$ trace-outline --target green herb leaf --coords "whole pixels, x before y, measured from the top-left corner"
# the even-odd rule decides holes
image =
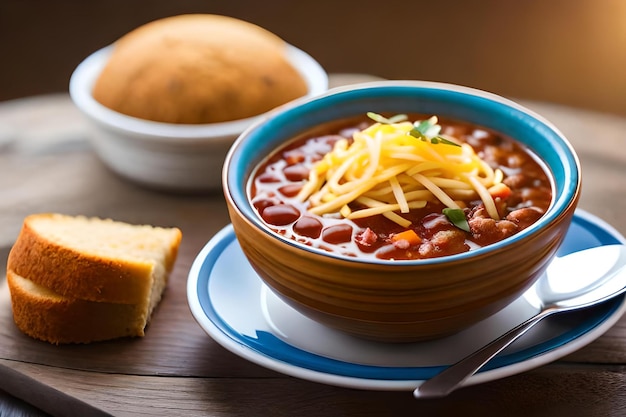
[[[413,127],[409,133],[410,135],[414,137],[423,141],[428,141],[428,137],[427,139],[424,134],[416,127]]]
[[[387,118],[379,114],[372,112],[368,112],[367,115],[369,118],[379,123],[386,124],[392,124],[407,120],[408,116],[405,114],[400,114],[390,117],[392,118]]]
[[[467,232],[470,232],[469,224],[462,209],[448,208],[444,208],[442,211],[443,213],[448,219],[451,222],[458,228]]]
[[[425,136],[437,136],[441,128],[442,127],[437,124],[438,120],[436,116],[432,116],[432,117],[426,120],[421,121],[413,123],[416,129]]]
[[[441,144],[442,143],[449,145],[460,147],[460,145],[454,142],[444,138],[440,136],[437,137],[437,138]]]
[[[437,144],[441,143],[456,146],[461,146],[456,143],[444,138],[438,135],[441,129],[441,126],[437,124],[437,116],[433,116],[426,120],[415,122],[413,129],[409,133],[410,135],[423,141],[427,141],[433,144]]]

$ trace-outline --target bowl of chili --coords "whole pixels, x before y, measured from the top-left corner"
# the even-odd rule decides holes
[[[414,81],[379,81],[334,89],[320,96],[298,100],[275,111],[246,130],[234,143],[225,160],[222,180],[230,217],[241,249],[264,283],[290,306],[320,323],[359,337],[388,342],[406,342],[431,339],[453,334],[499,311],[520,296],[543,273],[565,236],[580,195],[581,171],[577,154],[562,133],[546,119],[511,100],[483,91],[450,84]]]

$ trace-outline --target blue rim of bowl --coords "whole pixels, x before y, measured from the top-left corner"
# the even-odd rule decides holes
[[[133,133],[138,135],[150,135],[150,140],[166,139],[173,137],[188,141],[209,137],[220,137],[231,138],[238,135],[263,115],[233,121],[200,125],[184,124],[176,125],[142,119],[119,113],[106,107],[94,99],[91,93],[98,76],[104,67],[115,45],[109,45],[91,54],[78,65],[70,77],[69,92],[72,99],[79,109],[97,122],[112,128]],[[309,90],[304,98],[315,96],[328,90],[328,76],[319,63],[307,53],[287,43],[287,55],[291,61],[301,73],[307,83]]]
[[[557,221],[574,203],[581,187],[580,162],[571,144],[555,126],[538,114],[510,100],[494,94],[472,88],[443,83],[416,81],[376,81],[332,89],[316,97],[296,100],[271,112],[244,131],[234,143],[226,156],[222,179],[226,196],[245,218],[267,234],[276,237],[287,244],[312,253],[320,253],[349,262],[365,262],[358,258],[351,258],[309,247],[274,233],[255,212],[248,198],[249,188],[248,179],[254,169],[263,159],[277,148],[308,129],[325,123],[363,114],[367,111],[382,113],[426,113],[470,122],[501,132],[521,142],[532,149],[547,166],[560,168],[557,172],[551,169],[557,179],[553,185],[556,189],[552,205],[540,220],[521,232],[507,239],[476,250],[442,258],[402,262],[397,264],[408,265],[413,263],[432,264],[476,257],[488,252],[496,251],[537,232],[541,226]],[[367,260],[368,263],[388,264],[390,262]],[[382,106],[378,100],[393,98]],[[242,161],[252,161],[247,164]]]

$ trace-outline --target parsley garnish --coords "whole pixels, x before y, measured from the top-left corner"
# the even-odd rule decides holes
[[[437,124],[437,116],[433,116],[426,120],[415,122],[413,129],[409,133],[410,135],[423,141],[429,142],[433,144],[437,144],[441,143],[456,146],[461,146],[456,143],[449,140],[439,135],[441,128],[441,126]]]

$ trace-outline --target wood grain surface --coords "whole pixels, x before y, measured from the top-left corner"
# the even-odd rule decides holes
[[[46,415],[189,416],[204,415],[227,416],[413,415],[606,416],[626,415],[626,317],[590,345],[556,362],[522,374],[460,390],[444,400],[414,400],[409,392],[374,392],[327,386],[282,375],[251,363],[222,348],[201,330],[190,314],[186,298],[186,275],[197,253],[210,238],[229,222],[222,193],[199,196],[167,194],[141,188],[116,176],[101,164],[88,144],[90,127],[64,94],[0,103],[0,144],[0,175],[0,271],[4,271],[7,254],[27,214],[46,211],[111,217],[122,221],[179,227],[183,232],[182,246],[167,291],[144,338],[119,340],[88,345],[54,346],[25,336],[13,325],[8,290],[0,272],[0,391],[0,415]],[[626,185],[623,180],[626,174],[626,119],[541,103],[524,103],[550,119],[569,137],[582,158],[584,182],[580,206],[610,223],[622,234],[626,233]],[[334,84],[350,82],[355,77],[333,76]]]

